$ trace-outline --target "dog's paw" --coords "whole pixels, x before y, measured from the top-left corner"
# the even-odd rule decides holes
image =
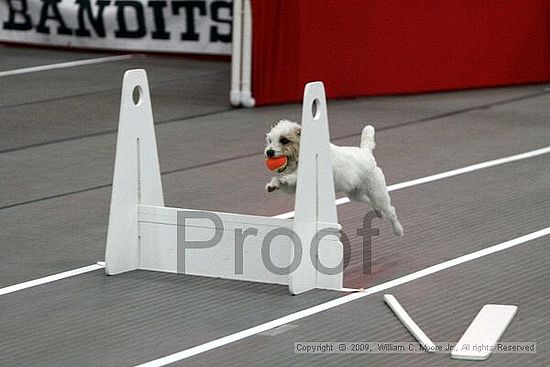
[[[268,183],[267,185],[266,183],[265,190],[268,192],[272,192],[278,189],[279,187],[276,186],[271,184],[272,183]]]

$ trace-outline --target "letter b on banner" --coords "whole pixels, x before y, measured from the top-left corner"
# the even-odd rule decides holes
[[[28,30],[32,29],[32,22],[28,12],[27,0],[7,0],[8,9],[9,13],[8,21],[3,23],[3,28],[10,30]]]

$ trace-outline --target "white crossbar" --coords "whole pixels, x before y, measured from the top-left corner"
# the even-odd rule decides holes
[[[288,285],[291,294],[298,294],[314,288],[342,289],[343,251],[339,238],[341,227],[337,222],[334,187],[330,157],[327,110],[323,83],[308,83],[305,88],[297,192],[295,202],[296,218],[289,219],[165,207],[163,196],[152,113],[146,73],[142,70],[132,70],[125,73],[123,84],[109,224],[106,251],[106,273],[112,275],[137,269],[178,273]]]

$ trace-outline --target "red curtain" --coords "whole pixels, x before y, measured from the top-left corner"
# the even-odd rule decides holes
[[[329,98],[412,93],[550,81],[550,0],[481,0],[477,1],[429,0],[253,0],[253,93],[258,105],[295,101],[301,101],[304,83],[316,80],[324,81]]]

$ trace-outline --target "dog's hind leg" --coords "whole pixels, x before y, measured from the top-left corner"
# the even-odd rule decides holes
[[[392,206],[390,206],[390,211],[389,209],[390,214],[387,216],[390,218],[392,226],[393,232],[398,236],[402,236],[403,234],[403,230],[402,226],[399,221],[395,212],[395,208]]]
[[[393,231],[397,236],[403,236],[403,229],[397,217],[395,209],[391,204],[391,200],[387,192],[373,194],[371,198],[376,213],[382,213],[384,217],[388,217],[390,220],[392,225]]]
[[[357,201],[360,201],[368,203],[371,207],[375,213],[375,214],[378,218],[382,218],[383,216],[383,215],[382,211],[373,204],[368,196],[369,195],[363,194],[359,200]]]
[[[382,212],[384,216],[389,218],[391,222],[393,231],[397,236],[403,236],[403,229],[397,217],[395,209],[391,204],[391,201],[389,196],[386,192],[385,195],[381,195],[373,200],[374,204],[375,210],[378,210]]]
[[[403,236],[403,229],[397,217],[395,209],[391,204],[391,199],[387,190],[385,180],[382,171],[378,168],[376,171],[376,185],[371,189],[369,197],[372,203],[373,209],[377,210],[390,219],[394,233],[399,236]]]
[[[356,201],[363,202],[367,204],[373,209],[375,213],[378,218],[382,218],[382,212],[378,209],[374,207],[368,195],[362,191],[360,190],[354,190],[348,193],[348,198],[353,201]]]

